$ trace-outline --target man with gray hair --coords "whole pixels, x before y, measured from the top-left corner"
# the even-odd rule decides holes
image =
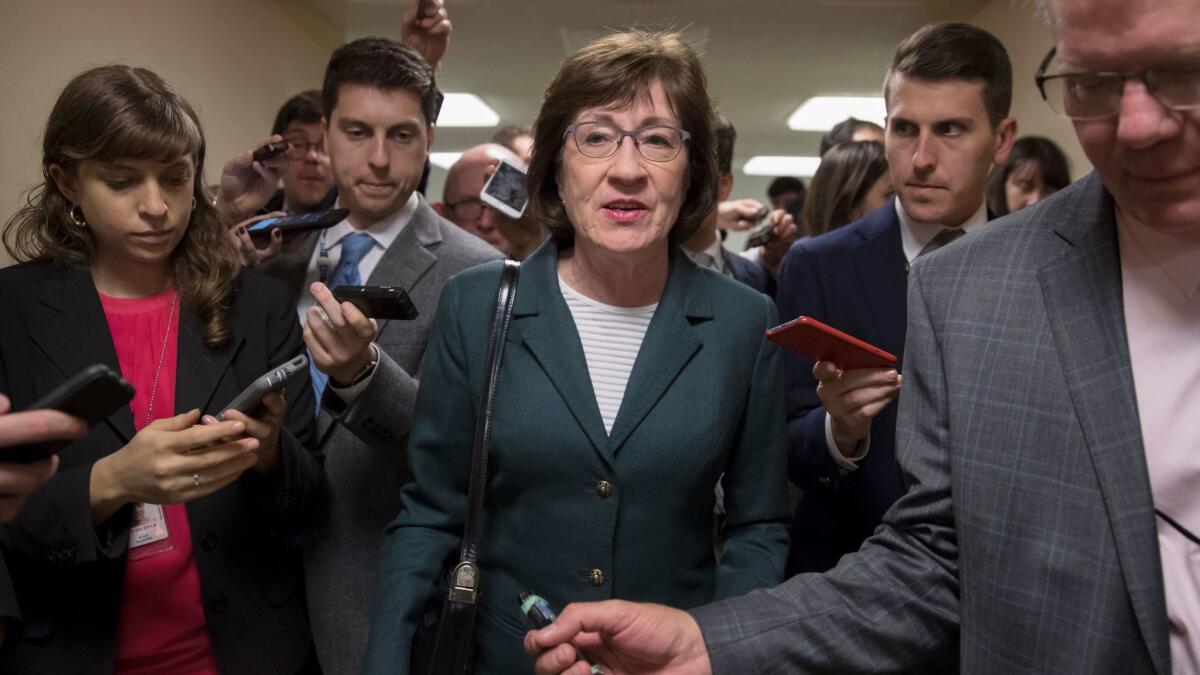
[[[1044,8],[1056,43],[1035,78],[1050,108],[1072,120],[1081,145],[1097,171],[1068,188],[914,264],[909,279],[909,321],[898,435],[899,459],[907,489],[872,538],[828,573],[797,576],[775,589],[682,612],[657,606],[614,602],[569,606],[551,627],[525,636],[540,673],[587,673],[569,640],[608,673],[918,672],[953,669],[969,672],[1200,673],[1200,489],[1200,234],[1200,0],[1049,0]]]

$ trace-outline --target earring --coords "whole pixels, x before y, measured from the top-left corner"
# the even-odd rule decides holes
[[[87,224],[83,212],[78,206],[70,205],[67,210],[68,217],[74,225],[80,228],[86,228]],[[79,216],[74,212],[79,211]]]
[[[197,200],[195,196],[193,196],[191,209],[194,211],[197,209],[198,204]]]

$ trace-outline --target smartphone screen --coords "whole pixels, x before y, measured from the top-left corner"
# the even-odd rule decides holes
[[[496,206],[503,211],[505,206],[510,212],[505,213],[512,217],[519,217],[526,207],[527,199],[525,180],[526,176],[524,171],[519,167],[507,161],[500,161],[495,172],[484,187],[481,197],[486,203],[493,204],[497,202],[504,207]]]

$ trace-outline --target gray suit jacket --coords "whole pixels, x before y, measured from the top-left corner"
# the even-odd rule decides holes
[[[826,575],[799,575],[778,588],[695,610],[717,673],[960,671],[970,673],[1170,673],[1168,631],[1155,520],[1127,349],[1113,200],[1094,174],[1046,201],[997,222],[912,266],[906,368],[897,435],[898,457],[908,489],[870,540]]]
[[[349,408],[332,392],[326,392],[317,422],[328,480],[325,503],[306,543],[305,570],[310,619],[319,660],[325,675],[360,672],[360,661],[365,651],[378,552],[384,527],[398,515],[401,485],[410,479],[406,456],[407,437],[418,386],[418,370],[425,348],[427,333],[445,281],[462,270],[503,256],[483,241],[438,216],[423,199],[409,223],[396,238],[365,283],[369,285],[399,285],[406,289],[421,315],[413,321],[382,321],[377,338],[381,359],[369,385]],[[288,280],[298,300],[317,237],[315,233],[296,253],[273,260],[263,269]]]

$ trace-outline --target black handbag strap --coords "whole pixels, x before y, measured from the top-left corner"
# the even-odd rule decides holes
[[[477,560],[479,545],[482,536],[489,447],[493,423],[492,417],[497,377],[500,371],[503,352],[511,319],[520,267],[520,263],[505,259],[492,322],[484,378],[474,435],[467,511],[459,561],[473,563]]]

